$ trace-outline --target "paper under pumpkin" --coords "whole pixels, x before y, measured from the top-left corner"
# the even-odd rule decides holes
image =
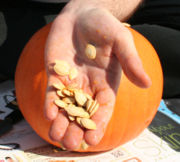
[[[163,82],[163,78],[162,71],[159,59],[156,52],[150,43],[140,34],[133,29],[129,28],[133,36],[136,47],[143,64],[145,70],[150,77],[152,81],[152,86],[147,89],[142,89],[136,86],[129,81],[123,73],[121,81],[116,99],[116,103],[114,108],[114,112],[106,130],[103,138],[98,145],[89,147],[87,150],[76,150],[78,151],[95,152],[100,151],[104,151],[112,149],[129,141],[136,137],[150,124],[156,113],[162,96]],[[44,106],[45,93],[47,81],[47,79],[44,62],[44,48],[47,36],[50,29],[50,24],[44,27],[37,32],[33,36],[26,45],[19,59],[16,71],[15,78],[15,84],[17,99],[20,109],[24,116],[27,121],[39,136],[50,143],[59,147],[60,147],[59,143],[53,141],[49,138],[48,133],[51,123],[44,118],[44,114],[43,110]]]

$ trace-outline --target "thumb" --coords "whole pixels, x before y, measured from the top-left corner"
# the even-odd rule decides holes
[[[124,27],[120,27],[123,29],[116,35],[116,37],[113,50],[121,64],[123,71],[129,80],[136,85],[142,88],[147,88],[151,86],[151,81],[149,77],[144,70],[143,67],[142,63],[139,57],[136,49],[135,46],[132,35],[128,29]]]

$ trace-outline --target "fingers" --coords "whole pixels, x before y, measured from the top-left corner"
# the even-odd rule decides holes
[[[61,142],[64,147],[70,150],[73,150],[80,146],[81,142],[83,138],[83,130],[78,126],[69,121],[68,117],[67,119],[67,114],[63,110],[59,110],[59,108],[54,104],[54,100],[59,98],[56,93],[55,89],[52,85],[55,83],[57,84],[61,82],[61,80],[55,76],[51,75],[49,78],[47,91],[46,95],[45,106],[45,115],[47,119],[52,120],[53,120],[49,133],[50,138],[55,141]]]
[[[61,81],[56,77],[52,75],[50,77],[49,75],[48,81],[46,93],[45,100],[44,111],[45,117],[49,120],[54,120],[57,116],[59,109],[55,104],[54,101],[55,100],[60,98],[58,97],[54,87],[53,86],[54,82],[55,83],[59,84]]]
[[[113,111],[113,107],[115,102],[115,96],[114,92],[110,89],[104,89],[103,91],[99,91],[96,96],[96,99],[100,105],[97,111],[92,117],[91,119],[95,122],[97,127],[96,130],[87,130],[85,133],[84,137],[87,143],[87,144],[92,145],[97,145],[100,141],[104,135],[107,125],[111,117]]]
[[[117,35],[114,46],[114,49],[113,49],[116,55],[119,60],[123,70],[125,74],[131,82],[142,88],[146,88],[150,87],[151,83],[151,81],[149,77],[146,73],[143,68],[142,63],[139,57],[133,41],[132,35],[128,29],[124,28],[119,35]]]
[[[100,141],[105,133],[106,127],[110,119],[112,114],[115,101],[115,93],[114,89],[111,88],[107,80],[105,80],[106,73],[102,72],[99,71],[98,74],[100,75],[97,75],[92,71],[90,76],[89,76],[91,83],[91,87],[93,91],[95,94],[95,98],[99,104],[99,108],[91,118],[96,124],[96,130],[87,130],[84,135],[85,140],[87,144],[92,145],[97,145]]]
[[[73,122],[72,121],[69,125],[65,134],[62,141],[61,142],[63,146],[69,150],[73,150],[78,148],[80,145],[82,141],[83,137],[84,134],[82,129],[76,124]]]
[[[72,63],[72,56],[73,56],[75,52],[73,47],[72,36],[72,25],[69,25],[70,22],[68,20],[61,16],[59,16],[54,20],[47,38],[45,49],[45,60],[46,66],[47,68],[53,64],[56,59],[63,60],[67,60],[68,63]],[[47,70],[48,71],[50,69],[47,69]]]
[[[80,145],[83,138],[83,130],[78,126],[69,121],[69,120],[66,113],[54,104],[54,100],[59,99],[59,98],[56,93],[56,89],[53,86],[54,83],[57,84],[63,83],[65,86],[69,84],[64,84],[64,82],[61,77],[57,77],[56,75],[50,73],[48,80],[46,97],[45,98],[45,115],[47,119],[52,120],[53,120],[51,127],[49,131],[49,135],[52,140],[56,141],[61,142],[62,145],[69,150],[73,150],[78,148]],[[82,78],[85,78],[83,77],[79,77],[75,80],[76,84],[78,81],[78,85],[82,83]],[[86,89],[86,91],[89,91],[89,89]],[[87,86],[83,84],[82,86]]]
[[[56,118],[53,122],[50,130],[49,133],[50,138],[55,141],[61,141],[64,135],[69,124],[69,122],[67,118],[68,117],[66,117],[64,112],[59,112]]]
[[[56,118],[58,111],[58,109],[54,102],[55,99],[58,99],[56,92],[52,86],[53,83],[59,83],[61,80],[64,84],[68,84],[69,80],[68,77],[60,77],[56,75],[53,69],[54,63],[55,65],[55,60],[65,60],[69,63],[71,64],[72,62],[72,57],[68,56],[73,54],[72,47],[71,36],[70,34],[71,30],[64,27],[64,21],[62,17],[60,17],[55,20],[52,25],[51,28],[46,44],[45,53],[45,63],[48,77],[48,81],[46,94],[45,101],[45,117],[50,120],[54,120]],[[68,35],[67,31],[69,31]]]

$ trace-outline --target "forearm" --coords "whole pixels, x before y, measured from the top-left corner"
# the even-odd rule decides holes
[[[113,15],[121,21],[126,21],[137,9],[142,2],[144,0],[96,0],[100,2],[98,3],[104,4],[104,7],[108,9]]]
[[[70,2],[70,6],[73,7],[77,6],[78,9],[81,9],[85,7],[83,6],[89,7],[102,8],[106,9],[110,12],[117,18],[121,21],[126,21],[136,10],[143,1],[144,0],[71,0]]]

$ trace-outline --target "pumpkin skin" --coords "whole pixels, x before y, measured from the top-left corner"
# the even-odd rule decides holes
[[[122,74],[121,82],[118,91],[114,108],[113,114],[105,132],[104,136],[99,144],[95,146],[91,146],[86,150],[82,150],[80,149],[75,151],[82,152],[92,152],[105,151],[110,150],[127,142],[135,138],[150,124],[156,113],[162,96],[163,86],[163,77],[161,65],[158,57],[156,52],[150,43],[140,34],[134,30],[130,28],[128,28],[131,32],[133,36],[136,48],[142,61],[145,70],[150,77],[152,82],[151,88],[146,89],[142,89],[136,86],[130,82],[124,74]],[[44,60],[44,50],[45,44],[51,24],[48,24],[37,32],[33,36],[26,45],[19,59],[16,70],[15,77],[15,84],[17,100],[21,111],[27,121],[35,131],[38,135],[48,142],[56,146],[60,147],[59,143],[51,140],[48,135],[49,130],[51,125],[51,121],[46,120],[44,117],[44,108],[45,94],[47,82],[47,77],[45,69]]]

